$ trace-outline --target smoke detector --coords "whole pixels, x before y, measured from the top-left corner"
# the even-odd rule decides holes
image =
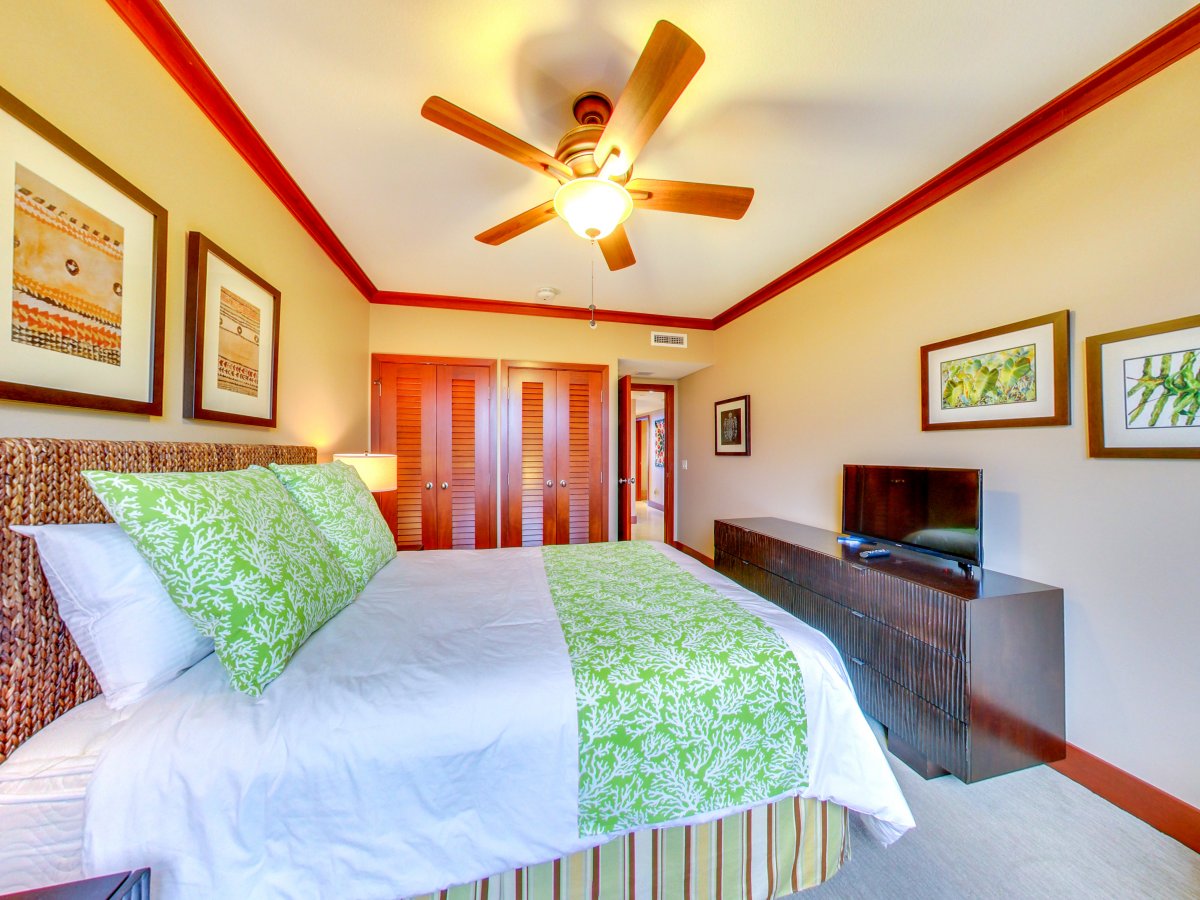
[[[558,288],[552,286],[540,287],[534,295],[541,301],[545,303],[551,302],[561,293]]]

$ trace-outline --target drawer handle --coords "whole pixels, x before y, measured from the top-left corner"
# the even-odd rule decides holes
[[[866,571],[866,567],[861,565],[851,563],[850,565],[855,571],[862,572]]]
[[[861,618],[865,618],[865,614],[859,611],[855,610],[850,610],[851,614],[856,617]]]
[[[865,665],[864,661],[856,657],[850,657],[850,661],[856,665],[861,666]]]

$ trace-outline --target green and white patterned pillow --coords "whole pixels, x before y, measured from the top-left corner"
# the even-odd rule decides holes
[[[352,600],[356,592],[353,579],[338,562],[334,551],[270,472],[259,468],[231,472],[130,474],[95,471],[82,472],[112,517],[119,523],[158,576],[172,601],[188,616],[200,632],[211,639],[235,689],[256,697],[278,675],[305,640]]]
[[[330,544],[342,565],[355,580],[360,591],[376,572],[396,556],[395,540],[372,495],[354,468],[340,461],[327,464],[309,465],[270,465],[270,469],[279,479],[292,497]]]

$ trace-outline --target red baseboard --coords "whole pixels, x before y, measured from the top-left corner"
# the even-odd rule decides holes
[[[1068,743],[1066,759],[1050,764],[1052,768],[1184,845],[1200,853],[1200,810],[1150,784],[1083,750]]]
[[[710,568],[715,568],[715,563],[713,559],[708,557],[686,545],[678,541],[672,541],[671,545],[675,548],[699,561]]]

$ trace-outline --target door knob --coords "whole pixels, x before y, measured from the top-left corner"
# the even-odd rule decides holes
[[[630,479],[624,478],[619,478],[618,480],[618,484],[620,485],[624,485],[629,483]]]
[[[449,488],[448,482],[443,481],[441,484],[441,489],[445,490]]]
[[[554,484],[552,480],[547,480],[546,483],[546,487],[548,488],[552,488]]]
[[[560,486],[564,488],[567,487],[568,482],[566,482],[568,481],[564,479],[560,481]]]
[[[425,489],[428,490],[432,490],[433,486],[433,482],[427,482],[425,485]]]

